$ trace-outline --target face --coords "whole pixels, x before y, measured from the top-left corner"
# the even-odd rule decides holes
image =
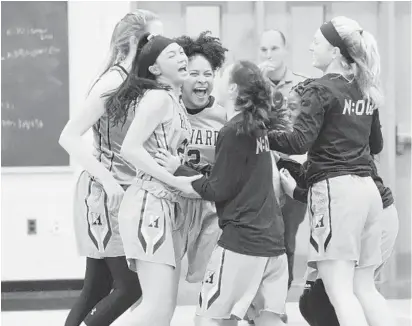
[[[189,59],[188,72],[189,76],[185,81],[183,85],[183,101],[186,107],[194,109],[200,109],[205,107],[209,100],[210,93],[212,92],[214,83],[214,74],[212,68],[210,64],[202,55],[197,55]]]
[[[328,66],[330,65],[334,58],[335,50],[325,38],[319,29],[318,29],[310,46],[310,50],[312,53],[312,65],[316,68],[321,69],[319,70],[325,71]]]
[[[176,43],[171,43],[164,49],[158,57],[155,64],[156,74],[162,76],[175,85],[180,85],[187,79],[188,75],[187,67],[188,65],[188,59],[183,50],[181,46]]]
[[[150,34],[157,35],[162,35],[164,34],[163,23],[159,20],[153,20],[148,23],[147,30]]]
[[[261,38],[260,47],[260,61],[266,63],[274,70],[275,70],[283,66],[284,64],[287,51],[286,50],[285,45],[280,33],[276,31],[268,31],[263,33]]]

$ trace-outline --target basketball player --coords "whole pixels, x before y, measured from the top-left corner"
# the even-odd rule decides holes
[[[196,38],[185,36],[177,38],[176,42],[182,47],[189,59],[188,70],[189,76],[185,81],[183,85],[182,99],[188,113],[188,117],[192,128],[190,141],[187,150],[187,160],[190,166],[205,175],[209,175],[211,167],[214,162],[216,139],[219,131],[226,122],[226,110],[220,106],[211,94],[214,86],[214,79],[216,71],[221,68],[224,62],[226,50],[218,38],[210,36],[208,32],[203,32]],[[186,278],[187,282],[199,282],[203,279],[207,264],[221,232],[218,223],[215,205],[213,202],[197,199],[188,199],[183,204],[183,213],[186,217],[186,224],[183,232],[187,235],[187,246],[188,270]],[[174,173],[181,163],[178,157],[172,157],[170,152],[160,150],[156,155],[156,161],[170,172]]]
[[[301,313],[307,322],[312,326],[340,326],[335,312],[325,291],[324,285],[321,279],[317,279],[317,272],[310,269],[307,273],[307,280],[303,294],[300,298],[299,305]],[[378,175],[376,166],[372,157],[370,161],[372,172],[372,177],[379,190],[382,199],[383,209],[383,213],[380,219],[382,225],[381,248],[383,262],[375,272],[375,278],[377,277],[384,264],[388,261],[393,251],[399,227],[399,223],[398,216],[391,190],[387,187],[385,187],[382,180]],[[282,185],[287,194],[292,195],[297,199],[306,202],[308,189],[304,186],[299,189],[293,177],[288,173],[282,170],[281,175]],[[299,181],[301,185],[305,183],[304,179]]]
[[[173,155],[180,151],[184,152],[190,136],[190,126],[185,109],[179,99],[181,87],[188,75],[187,68],[188,60],[182,48],[174,41],[164,37],[145,34],[140,41],[138,47],[138,54],[133,62],[129,77],[116,91],[109,94],[105,107],[111,108],[115,122],[121,123],[126,120],[130,112],[135,112],[135,116],[125,137],[121,150],[121,155],[137,169],[137,177],[126,191],[119,210],[119,224],[129,268],[138,273],[143,293],[142,303],[124,320],[123,325],[169,326],[175,308],[180,266],[180,239],[174,237],[184,220],[177,204],[178,195],[168,187],[173,186],[185,190],[186,177],[175,177],[154,160],[155,153],[161,148],[169,150]],[[196,179],[192,177],[189,181]]]
[[[283,240],[283,221],[281,211],[274,193],[272,179],[272,160],[269,148],[266,127],[272,103],[270,90],[256,65],[247,61],[240,61],[226,68],[217,88],[220,103],[224,103],[227,113],[228,121],[219,133],[216,148],[215,162],[209,178],[204,177],[192,183],[196,193],[206,200],[215,201],[222,234],[209,262],[202,286],[197,313],[196,325],[237,325],[239,319],[255,320],[256,325],[282,325],[280,317],[284,310],[287,293],[287,261]],[[181,165],[176,173],[183,174],[187,167]]]
[[[286,61],[288,53],[284,34],[278,30],[267,30],[261,34],[259,52],[260,62],[259,66],[264,76],[270,85],[275,102],[287,103],[289,108],[294,108],[293,104],[289,104],[294,98],[290,98],[291,88],[304,81],[306,77],[292,71],[287,65]],[[299,226],[304,219],[306,211],[306,205],[294,200],[287,196],[283,198],[281,207],[285,226],[285,242],[286,252],[288,259],[288,267],[289,273],[288,288],[292,286],[294,263],[294,255],[296,247],[296,237]],[[302,164],[306,159],[306,155],[293,155],[292,158]],[[290,110],[291,120],[294,121],[297,113],[295,110]],[[288,320],[285,314],[284,321]]]
[[[110,47],[110,58],[104,70],[91,89],[84,106],[67,124],[61,134],[59,143],[84,169],[77,183],[74,204],[74,219],[76,240],[80,255],[87,257],[84,284],[81,294],[68,316],[64,326],[95,325],[103,326],[109,325],[141,296],[141,288],[136,274],[128,270],[118,225],[117,214],[124,191],[130,184],[135,175],[135,169],[120,156],[120,148],[131,121],[131,115],[125,119],[123,126],[114,125],[104,105],[102,94],[117,88],[126,78],[136,54],[137,42],[145,31],[162,33],[162,25],[157,16],[149,11],[138,10],[126,15],[116,26],[112,35]],[[93,153],[85,146],[82,137],[91,127],[93,131]]]
[[[291,133],[273,133],[269,136],[271,149],[291,154],[300,154],[308,151],[308,166],[306,178],[310,188],[308,201],[311,226],[310,248],[308,262],[309,266],[318,270],[330,300],[335,309],[340,325],[345,326],[353,325],[364,326],[393,325],[393,320],[385,300],[377,290],[374,281],[374,272],[381,263],[382,257],[380,250],[381,232],[380,215],[382,211],[382,203],[376,186],[371,177],[371,168],[369,164],[370,148],[369,144],[375,145],[376,140],[370,138],[370,134],[380,133],[380,125],[374,117],[383,100],[379,79],[379,70],[380,62],[376,42],[373,36],[361,28],[358,23],[345,17],[337,17],[322,25],[315,35],[311,48],[313,55],[313,65],[324,72],[324,76],[315,80],[309,84],[302,96],[302,112],[298,117]]]

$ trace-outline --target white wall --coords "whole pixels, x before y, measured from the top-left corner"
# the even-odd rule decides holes
[[[72,172],[20,173],[6,173],[2,168],[1,188],[2,250],[1,281],[20,280],[61,279],[84,278],[84,258],[78,257],[74,239],[72,220],[72,206],[73,188],[76,181],[79,167],[73,164]],[[121,19],[130,9],[130,3],[118,1],[104,2],[69,1],[68,6],[69,35],[70,115],[81,109],[84,97],[95,75],[101,67],[108,49],[112,31],[117,21]],[[36,219],[38,231],[36,235],[27,235],[27,219]],[[85,137],[89,142],[91,137]]]

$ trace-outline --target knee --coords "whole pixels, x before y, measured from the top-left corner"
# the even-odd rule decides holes
[[[114,289],[118,294],[121,299],[125,302],[125,304],[130,306],[142,297],[142,291],[139,283],[137,281],[136,283],[128,284],[115,285]]]
[[[372,285],[370,282],[366,282],[363,284],[359,283],[355,283],[354,286],[354,292],[355,296],[360,300],[358,301],[366,302],[372,297],[379,295],[380,296],[381,295],[377,289],[375,284],[372,281]]]
[[[161,304],[153,302],[144,302],[144,298],[139,308],[145,314],[144,320],[148,321],[147,325],[156,325],[163,326],[170,325],[174,312],[174,307],[168,305],[163,302]]]

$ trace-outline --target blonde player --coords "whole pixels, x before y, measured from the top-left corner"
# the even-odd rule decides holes
[[[214,161],[216,140],[219,131],[226,122],[226,110],[220,106],[211,94],[213,90],[215,73],[224,63],[226,50],[222,45],[219,39],[209,35],[209,32],[203,32],[196,38],[182,36],[176,39],[177,44],[181,45],[189,59],[188,70],[189,76],[185,81],[183,85],[182,99],[188,113],[188,117],[192,128],[191,135],[186,154],[187,164],[203,174],[208,175]],[[188,199],[183,203],[186,222],[183,232],[187,238],[185,242],[187,249],[188,264],[187,281],[192,282],[200,282],[203,278],[208,261],[220,235],[221,231],[218,225],[215,203],[199,199]],[[160,151],[156,156],[157,162],[173,174],[180,165],[179,157],[174,157],[167,151]]]
[[[374,281],[374,274],[382,259],[380,248],[382,230],[380,222],[382,203],[378,190],[371,177],[371,168],[369,164],[370,148],[375,146],[382,138],[377,139],[369,136],[380,134],[380,125],[376,116],[383,103],[379,77],[380,59],[375,38],[371,34],[363,30],[356,21],[343,17],[336,17],[321,26],[315,35],[311,48],[313,55],[313,65],[324,72],[324,76],[311,82],[302,94],[302,112],[298,117],[291,133],[275,133],[270,136],[270,149],[292,154],[299,154],[308,151],[308,166],[306,177],[309,186],[308,209],[311,226],[310,244],[308,261],[311,267],[317,268],[331,302],[335,309],[340,325],[374,326],[393,325],[393,319],[385,300],[377,290]]]
[[[118,226],[117,214],[124,191],[130,184],[135,175],[135,169],[120,156],[120,148],[133,116],[128,116],[122,125],[115,125],[109,113],[105,108],[102,95],[118,87],[127,77],[137,50],[137,43],[144,32],[148,31],[162,33],[162,25],[157,16],[149,11],[138,10],[126,15],[115,27],[111,40],[109,61],[90,91],[84,106],[67,124],[62,132],[59,142],[62,146],[84,169],[77,183],[74,204],[74,219],[76,240],[80,255],[87,257],[84,284],[81,294],[68,316],[64,326],[78,326],[84,321],[82,325],[95,326],[109,325],[141,296],[141,290],[137,276],[128,269]],[[93,153],[85,146],[81,138],[91,127],[93,131]]]
[[[317,274],[316,270],[309,269],[307,272],[307,279],[304,292],[300,298],[299,303],[300,310],[302,315],[311,326],[340,326],[335,312],[326,293],[322,280],[317,278]],[[377,277],[383,266],[390,258],[394,248],[399,227],[399,223],[398,216],[391,190],[387,187],[385,187],[382,180],[378,174],[377,169],[372,157],[370,163],[372,170],[372,177],[380,193],[383,206],[383,212],[380,218],[382,229],[381,241],[382,263],[375,272],[375,277]],[[298,180],[301,186],[305,184],[304,176],[298,176],[296,181],[287,171],[282,171],[281,174],[282,185],[288,195],[306,203],[308,190],[304,185],[302,189],[296,185]]]
[[[184,188],[185,177],[175,177],[154,161],[154,154],[162,147],[174,154],[181,150],[185,151],[190,135],[190,126],[185,109],[179,99],[181,87],[188,74],[187,69],[187,57],[181,47],[175,41],[161,36],[144,35],[139,43],[139,53],[133,62],[131,72],[127,81],[117,90],[108,95],[106,106],[113,109],[114,121],[122,123],[132,111],[136,113],[122,145],[121,155],[137,169],[137,176],[132,184],[126,191],[119,210],[119,219],[120,231],[130,269],[138,273],[143,294],[142,303],[124,321],[123,325],[151,325],[164,326],[169,325],[175,308],[180,266],[179,229],[184,221],[178,205],[179,195],[169,187]]]

